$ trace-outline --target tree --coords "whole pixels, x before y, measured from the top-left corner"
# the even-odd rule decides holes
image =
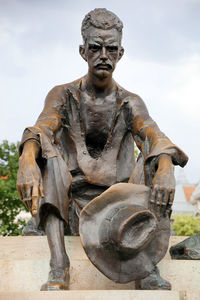
[[[16,187],[16,182],[18,166],[18,143],[10,143],[5,140],[0,145],[0,235],[9,235],[9,236],[22,234],[21,232],[26,222],[20,219],[17,220],[17,215],[22,211],[27,211],[23,203],[19,198]]]

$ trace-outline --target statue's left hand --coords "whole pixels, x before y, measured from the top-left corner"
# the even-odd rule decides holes
[[[156,172],[152,182],[153,186],[151,198],[151,204],[156,210],[160,210],[160,212],[168,212],[170,213],[174,198],[175,190],[175,185],[176,183],[174,173],[174,166],[171,160],[170,156],[164,154],[160,156],[158,164],[158,168]]]

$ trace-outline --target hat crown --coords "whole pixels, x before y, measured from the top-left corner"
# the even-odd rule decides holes
[[[141,206],[137,205],[130,207],[125,206],[121,205],[116,208],[113,208],[106,216],[105,221],[101,225],[99,229],[99,237],[102,244],[108,249],[115,248],[117,254],[125,259],[143,249],[150,243],[154,236],[157,226],[157,222],[155,216],[148,210]]]

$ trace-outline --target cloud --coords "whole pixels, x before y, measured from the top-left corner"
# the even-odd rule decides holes
[[[199,152],[200,141],[199,137],[200,127],[200,92],[199,88],[200,76],[200,56],[196,55],[192,55],[175,65],[162,62],[134,60],[126,55],[119,64],[115,76],[116,80],[125,88],[140,95],[144,100],[151,115],[158,124],[162,131],[166,133],[168,137],[184,151],[189,157],[189,162],[185,169],[186,174],[188,177],[189,181],[195,182],[200,179],[199,171],[200,167]]]
[[[144,60],[164,61],[169,64],[176,64],[179,60],[188,55],[188,53],[199,53],[200,49],[200,45],[198,36],[200,36],[200,21],[199,17],[200,5],[200,1],[184,1],[180,0],[172,1],[157,1],[133,1],[132,6],[129,10],[129,14],[127,14],[127,6],[124,4],[124,9],[121,14],[121,16],[124,21],[124,36],[127,41],[127,47],[132,50],[128,54],[139,59]]]
[[[176,68],[175,67],[173,79],[174,83],[174,88],[167,93],[166,97],[174,104],[174,108],[182,114],[184,118],[195,125],[200,123],[199,121],[200,117],[199,113],[200,109],[200,93],[199,89],[200,75],[200,55],[195,55],[190,57],[186,60],[181,62],[180,66]]]
[[[198,137],[200,130],[199,113],[200,51],[200,19],[198,14],[200,6],[200,2],[192,0],[161,1],[153,0],[116,2],[116,1],[97,0],[80,2],[64,1],[32,1],[18,0],[6,1],[0,0],[0,67],[1,101],[0,140],[5,139],[12,141],[20,140],[24,126],[33,125],[42,109],[47,92],[54,86],[77,79],[87,72],[87,65],[78,54],[78,47],[81,42],[80,25],[85,14],[96,7],[106,7],[119,15],[124,24],[124,35],[123,42],[125,49],[125,54],[118,66],[114,76],[119,84],[125,88],[140,95],[144,100],[151,115],[159,125],[162,130],[191,157],[187,167],[185,168],[189,181],[196,181],[200,178],[199,171],[200,167],[199,150],[200,142]]]

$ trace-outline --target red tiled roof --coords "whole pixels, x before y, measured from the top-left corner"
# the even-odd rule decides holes
[[[0,179],[7,180],[9,176],[9,174],[8,174],[4,176],[0,175]]]
[[[190,202],[190,199],[192,194],[195,189],[196,186],[183,186],[183,188],[187,203],[188,202]]]

